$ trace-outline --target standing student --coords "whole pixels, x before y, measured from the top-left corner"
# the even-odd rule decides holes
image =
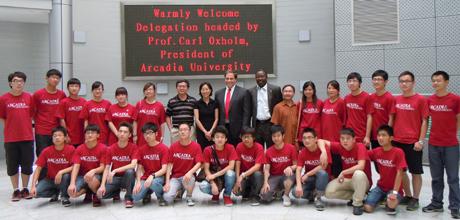
[[[291,201],[289,194],[295,181],[295,170],[297,166],[297,151],[293,145],[284,142],[284,128],[279,125],[274,125],[271,127],[272,139],[275,144],[266,151],[266,155],[264,169],[264,183],[261,190],[261,199],[265,202],[270,202],[274,199],[274,195],[277,190],[282,190],[283,192],[282,201],[283,199],[283,205],[287,207],[291,205]]]
[[[448,91],[449,75],[443,71],[436,71],[431,77],[434,94],[428,98],[428,105],[432,123],[429,141],[429,159],[430,163],[432,195],[431,203],[422,209],[425,212],[439,212],[443,211],[444,169],[447,175],[447,182],[449,186],[449,207],[452,217],[458,219],[460,215],[459,211],[460,203],[459,172],[459,146],[457,136],[457,132],[460,125],[460,100],[459,96]]]
[[[258,84],[249,90],[252,98],[252,117],[251,122],[256,131],[256,141],[262,145],[266,149],[273,144],[270,131],[270,127],[272,126],[271,119],[273,112],[274,106],[282,101],[282,95],[281,90],[279,86],[268,83],[268,76],[266,71],[262,69],[256,70],[255,76],[256,84]]]
[[[340,130],[344,127],[346,118],[346,109],[345,104],[343,100],[340,96],[340,84],[336,80],[328,81],[327,87],[327,91],[328,97],[324,102],[321,117],[321,126],[323,139],[329,140],[335,142],[340,142]],[[337,177],[342,170],[342,164],[341,160],[340,155],[331,153],[332,158],[331,173],[332,177]]]
[[[232,206],[233,204],[231,197],[232,190],[236,179],[234,170],[235,160],[237,159],[237,155],[233,145],[227,143],[228,130],[223,126],[218,126],[214,131],[212,136],[215,144],[207,147],[203,152],[204,164],[203,168],[206,175],[206,180],[202,181],[200,185],[200,190],[204,193],[212,195],[212,201],[219,202],[219,196],[221,191],[223,190],[224,206]]]
[[[212,138],[212,134],[214,130],[217,126],[219,117],[219,110],[216,101],[212,99],[213,88],[209,82],[202,82],[199,87],[199,94],[201,99],[197,101],[195,107],[194,111],[196,126],[196,132],[197,142],[201,145],[202,151],[208,146],[213,145]]]
[[[399,74],[399,86],[403,94],[395,97],[395,104],[392,109],[392,113],[394,114],[394,141],[393,145],[402,149],[404,152],[409,171],[412,175],[412,180],[413,192],[411,190],[409,178],[406,172],[403,175],[403,184],[405,196],[401,202],[401,204],[407,204],[407,210],[412,211],[417,210],[419,206],[419,198],[422,185],[422,173],[423,175],[422,158],[424,141],[427,130],[427,120],[429,113],[427,102],[424,97],[414,92],[415,80],[413,73],[406,71]]]
[[[35,132],[36,152],[37,158],[43,149],[51,145],[52,145],[52,138],[51,133],[52,129],[59,125],[59,119],[57,118],[55,113],[58,111],[60,101],[66,97],[65,93],[57,88],[62,76],[61,72],[55,69],[50,69],[46,74],[46,87],[41,89],[37,90],[33,95],[34,102],[36,106],[36,110],[34,118],[35,126]]]
[[[100,131],[100,135],[98,140],[100,143],[107,144],[108,139],[109,129],[106,120],[105,121],[106,114],[109,109],[111,105],[111,102],[103,98],[104,86],[101,81],[95,81],[91,87],[92,91],[93,99],[86,102],[83,110],[80,115],[80,118],[83,118],[85,127],[90,124],[97,125]]]
[[[75,147],[81,145],[84,141],[84,119],[79,117],[84,107],[86,100],[78,95],[81,87],[81,83],[79,79],[75,78],[71,78],[67,83],[67,87],[69,96],[60,101],[59,109],[56,113],[56,117],[60,119],[60,125],[66,128],[68,132],[68,138],[70,139],[70,143]]]
[[[321,131],[321,114],[323,106],[323,102],[317,98],[316,91],[316,86],[312,81],[308,81],[304,83],[302,91],[302,96],[301,100],[298,105],[299,111],[299,118],[297,134],[297,141],[300,145],[303,143],[303,139],[302,134],[304,129],[309,127],[314,129],[317,137],[322,138]]]
[[[134,193],[133,198],[135,202],[141,200],[145,204],[151,202],[151,195],[154,191],[160,206],[165,206],[166,202],[163,196],[163,187],[165,180],[165,176],[167,168],[169,153],[168,147],[156,139],[157,135],[159,131],[158,126],[148,121],[142,128],[143,135],[146,141],[145,145],[139,147],[138,152],[138,156],[139,160],[136,175],[136,182],[133,193]]]
[[[72,170],[72,159],[75,148],[70,145],[66,145],[65,140],[67,135],[67,131],[64,127],[58,126],[52,130],[53,145],[50,146],[43,150],[36,162],[37,167],[36,167],[31,185],[31,195],[38,198],[52,198],[48,201],[53,202],[57,202],[60,194],[61,196],[61,204],[66,207],[71,205],[67,191],[67,189],[70,183],[70,174]],[[47,168],[46,178],[39,180],[39,177],[43,168]]]
[[[184,122],[184,123],[179,124],[179,140],[170,146],[168,164],[165,180],[164,191],[164,198],[168,204],[172,204],[174,198],[179,190],[185,189],[186,193],[186,202],[188,206],[194,206],[195,202],[193,201],[192,196],[195,184],[195,173],[200,168],[203,161],[203,157],[201,151],[201,147],[195,142],[191,140],[191,127],[189,123]],[[181,193],[180,197],[182,197]]]
[[[302,132],[302,139],[304,147],[298,155],[298,161],[296,171],[296,185],[294,194],[297,198],[299,197],[306,198],[310,201],[315,201],[315,208],[319,211],[323,211],[325,207],[324,203],[321,198],[325,194],[325,190],[329,180],[329,174],[330,170],[329,166],[332,162],[330,151],[326,148],[328,162],[326,166],[323,166],[320,161],[321,153],[322,153],[317,144],[318,137],[315,129],[306,127]],[[303,176],[302,174],[302,170],[305,167]]]
[[[134,128],[133,138],[134,142],[136,142],[138,146],[142,146],[146,144],[146,141],[143,135],[142,129],[145,124],[150,122],[155,124],[157,126],[158,130],[156,138],[159,142],[163,142],[164,130],[164,124],[166,121],[166,116],[165,109],[163,105],[160,101],[156,100],[156,87],[154,83],[148,82],[143,87],[144,98],[136,104],[136,110],[134,116],[133,128]]]
[[[115,92],[115,96],[117,103],[110,106],[106,114],[105,119],[107,120],[108,124],[110,130],[108,140],[108,144],[111,145],[117,142],[118,129],[121,123],[122,122],[126,122],[132,125],[134,118],[135,109],[128,101],[128,90],[124,87],[118,87]],[[130,136],[130,143],[132,140]],[[132,132],[130,132],[131,137]]]
[[[238,157],[235,164],[236,182],[233,191],[235,195],[242,195],[243,200],[250,199],[251,206],[256,206],[260,204],[259,202],[260,198],[259,194],[263,183],[263,175],[262,170],[265,160],[264,147],[256,141],[256,134],[254,128],[243,128],[241,135],[242,142],[237,145],[236,150]]]
[[[70,197],[75,198],[85,193],[86,193],[84,203],[91,202],[91,200],[94,207],[100,206],[101,202],[96,193],[100,185],[105,165],[104,163],[105,159],[106,146],[98,141],[100,133],[99,126],[91,124],[85,127],[85,143],[79,146],[75,151],[72,160],[73,165],[71,175],[71,180],[68,189],[68,193]]]
[[[347,77],[347,84],[350,91],[350,94],[345,97],[344,100],[346,108],[346,113],[347,113],[345,126],[354,130],[356,135],[356,141],[361,142],[368,147],[370,144],[370,138],[372,127],[372,120],[373,108],[372,104],[370,100],[369,94],[361,89],[362,79],[361,75],[355,72],[351,72]]]
[[[121,122],[117,130],[118,141],[107,148],[104,162],[105,166],[100,186],[97,192],[99,197],[103,199],[113,198],[114,202],[120,200],[120,192],[122,188],[127,190],[124,197],[126,208],[132,208],[134,204],[132,194],[135,181],[135,170],[138,160],[136,152],[137,146],[129,141],[133,129],[131,124],[127,122]]]
[[[277,104],[274,109],[271,121],[274,125],[279,125],[283,127],[285,132],[283,132],[283,138],[285,138],[283,141],[286,143],[296,146],[296,150],[298,150],[296,138],[297,126],[297,121],[298,109],[296,105],[293,100],[295,92],[295,87],[289,84],[282,87],[282,91],[283,97],[283,101]]]
[[[356,142],[355,134],[352,128],[343,128],[340,133],[340,142],[332,142],[324,140],[319,141],[320,146],[325,144],[330,147],[331,152],[341,155],[343,171],[333,180],[326,186],[325,196],[330,199],[337,199],[348,200],[352,199],[353,213],[355,215],[362,215],[363,211],[363,200],[372,182],[370,167],[365,161],[369,159],[364,144]]]
[[[393,129],[387,125],[381,125],[377,131],[377,136],[380,147],[368,151],[368,154],[371,160],[375,162],[380,172],[380,177],[375,187],[369,192],[365,202],[364,209],[366,212],[370,213],[374,211],[380,201],[386,197],[386,213],[392,215],[396,214],[396,209],[403,195],[402,186],[402,177],[407,167],[403,151],[399,148],[393,147],[391,142],[393,138]]]
[[[35,111],[33,99],[31,95],[24,91],[24,86],[27,76],[22,72],[15,72],[8,75],[8,83],[11,89],[0,97],[0,117],[4,127],[4,145],[7,170],[7,174],[10,178],[13,190],[11,201],[15,202],[20,200],[21,198],[28,199],[32,198],[29,192],[28,187],[29,177],[33,171],[32,167],[34,159],[33,144],[34,138],[32,128],[32,118]],[[21,174],[22,190],[19,189],[19,166]]]

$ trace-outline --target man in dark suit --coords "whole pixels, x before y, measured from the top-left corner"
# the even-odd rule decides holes
[[[271,118],[273,111],[275,105],[282,101],[281,87],[267,83],[267,74],[262,68],[256,72],[255,77],[257,85],[249,90],[252,98],[252,125],[256,130],[256,141],[266,148],[270,147],[273,143],[271,138],[270,129],[272,125]]]
[[[251,98],[249,93],[246,89],[236,85],[237,81],[237,73],[232,71],[226,71],[225,75],[224,73],[226,87],[217,91],[215,94],[215,99],[218,104],[219,108],[219,125],[225,125],[229,132],[228,139],[228,143],[229,143],[235,146],[241,141],[240,136],[241,131],[243,127],[249,127],[250,123],[251,111]]]

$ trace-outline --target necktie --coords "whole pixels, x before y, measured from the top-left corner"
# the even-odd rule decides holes
[[[229,119],[229,112],[231,97],[231,89],[230,87],[227,91],[225,102],[225,118],[227,122]]]

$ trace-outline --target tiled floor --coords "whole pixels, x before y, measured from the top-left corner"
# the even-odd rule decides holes
[[[10,202],[11,188],[9,179],[6,174],[5,161],[0,161],[0,219],[10,220],[17,219],[44,219],[48,220],[59,219],[61,220],[106,219],[138,220],[143,219],[159,219],[163,220],[172,219],[185,219],[189,220],[198,219],[202,220],[208,218],[214,220],[225,220],[229,219],[254,220],[261,219],[265,220],[284,219],[334,220],[339,219],[373,219],[377,220],[390,219],[411,219],[415,220],[442,219],[451,219],[446,204],[444,213],[422,213],[421,208],[417,211],[411,212],[406,211],[404,206],[399,208],[399,212],[396,217],[386,215],[381,207],[373,214],[367,214],[365,213],[361,216],[352,216],[352,207],[346,207],[343,202],[331,201],[326,208],[326,210],[321,212],[315,210],[313,206],[306,203],[306,201],[294,201],[292,206],[287,208],[282,206],[280,201],[267,205],[262,205],[257,207],[253,207],[237,199],[237,204],[232,207],[224,207],[222,199],[219,205],[209,203],[210,196],[205,195],[196,188],[193,196],[198,203],[193,207],[187,207],[185,202],[179,202],[172,206],[160,207],[154,202],[144,206],[138,203],[133,209],[128,209],[124,208],[123,203],[114,203],[110,200],[105,200],[103,206],[94,209],[90,204],[81,204],[82,198],[72,200],[72,206],[66,208],[57,203],[50,204],[47,199],[41,199],[23,200],[14,203]],[[421,206],[426,205],[429,201],[431,195],[429,169],[425,167],[424,181],[422,191],[421,202]],[[374,180],[378,176],[374,175]],[[444,197],[447,198],[447,192]]]

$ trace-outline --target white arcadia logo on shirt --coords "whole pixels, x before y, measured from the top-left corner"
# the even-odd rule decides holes
[[[359,104],[355,103],[348,103],[346,104],[347,108],[348,108],[352,109],[363,110],[363,109]]]
[[[343,157],[342,155],[342,161],[346,164],[355,164],[357,163],[355,159],[356,158],[350,157]]]
[[[88,111],[91,113],[93,112],[96,113],[105,113],[106,111],[106,109],[102,107],[97,107],[99,108],[92,108]]]
[[[431,105],[429,106],[430,110],[441,112],[451,112],[452,110],[453,109],[449,109],[447,105]]]
[[[225,158],[219,158],[219,163],[222,164],[227,164],[228,162],[229,161]],[[216,163],[214,158],[211,158],[211,163]]]
[[[119,117],[130,118],[130,116],[128,112],[114,112],[112,115],[112,117]]]
[[[79,158],[83,161],[90,162],[97,162],[99,161],[97,157],[95,156],[82,156]]]
[[[59,103],[59,99],[45,99],[41,100],[42,105],[43,104],[52,105],[58,105]]]
[[[122,162],[131,161],[131,160],[130,156],[125,156],[127,155],[123,156],[119,156],[115,155],[113,157],[112,155],[112,160],[115,161],[120,161]]]
[[[408,110],[413,111],[416,109],[412,107],[411,104],[396,104],[396,108],[403,110]]]
[[[384,109],[380,103],[374,102],[373,104],[375,109],[381,110],[385,110]]]
[[[388,167],[395,167],[395,165],[392,160],[381,159],[377,159],[376,161],[383,166]]]
[[[68,111],[71,111],[78,112],[82,110],[83,106],[72,106],[68,108]]]
[[[47,161],[48,163],[59,164],[69,164],[69,160],[68,162],[66,158],[48,158]]]
[[[320,160],[305,160],[304,164],[310,166],[318,166],[320,164]]]
[[[138,111],[140,112],[139,113],[147,115],[157,115],[156,110],[154,109],[142,109]]]
[[[145,160],[160,160],[159,154],[151,154],[147,155],[144,155],[143,158]]]
[[[249,162],[254,162],[254,158],[252,156],[248,155],[241,154],[241,157],[244,161]]]
[[[338,114],[333,110],[335,109],[330,108],[332,109],[324,109],[323,107],[322,113],[327,114],[334,115]]]
[[[21,103],[9,103],[7,104],[7,108],[23,109],[28,108],[30,107],[25,103],[23,102]]]
[[[311,114],[315,113],[319,113],[319,110],[316,108],[306,108],[302,110],[304,111],[302,112]]]
[[[288,162],[291,160],[286,156],[281,156],[279,157],[274,157],[270,160],[273,162],[278,163],[283,163]]]
[[[195,158],[191,157],[193,156],[187,153],[175,153],[174,152],[173,157],[176,158],[184,160],[192,160]]]

